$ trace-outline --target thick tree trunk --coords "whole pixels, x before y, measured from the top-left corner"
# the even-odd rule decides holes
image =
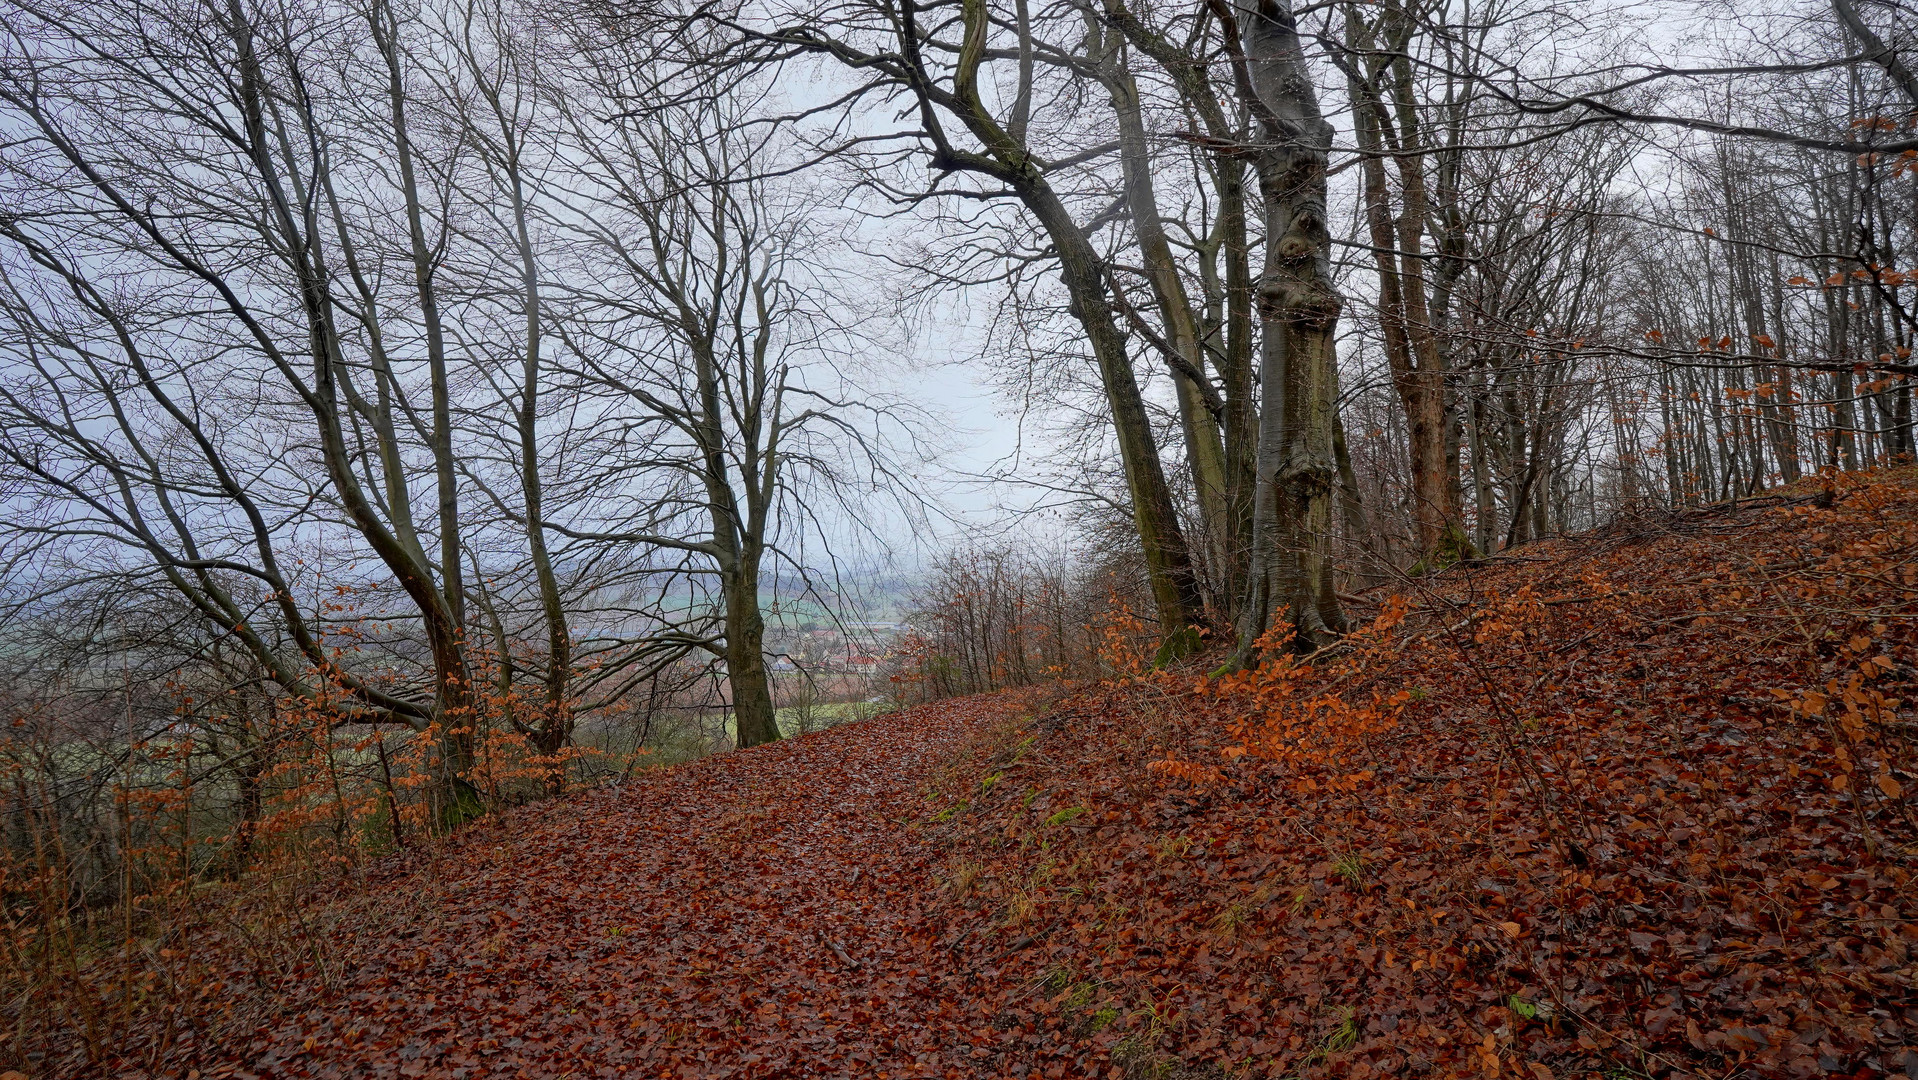
[[[725,656],[734,716],[737,747],[744,748],[774,742],[781,738],[764,659],[763,645],[764,625],[758,597],[758,568],[756,558],[726,578],[725,592],[727,626]]]
[[[1261,366],[1262,390],[1253,543],[1246,603],[1232,664],[1248,662],[1274,618],[1290,621],[1289,647],[1310,651],[1345,629],[1327,559],[1336,471],[1333,447],[1333,414],[1336,385],[1334,333],[1343,301],[1331,279],[1326,214],[1326,162],[1333,129],[1322,119],[1289,6],[1275,0],[1254,0],[1256,7],[1240,7],[1245,22],[1243,90],[1267,140],[1256,161],[1266,208],[1267,259],[1257,296],[1264,337]]]

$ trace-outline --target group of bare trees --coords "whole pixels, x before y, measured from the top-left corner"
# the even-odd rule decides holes
[[[1277,609],[1309,638],[1341,627],[1325,552],[1332,517],[1334,334],[1341,302],[1330,271],[1326,172],[1334,131],[1321,115],[1302,40],[1285,5],[1145,10],[1110,1],[995,10],[982,0],[927,6],[865,1],[823,9],[778,4],[703,8],[693,20],[732,32],[721,53],[696,62],[799,68],[846,89],[811,112],[831,120],[802,126],[866,188],[893,205],[921,207],[955,227],[923,250],[919,265],[944,281],[1005,280],[1023,322],[1070,319],[1070,360],[1085,358],[1099,397],[1098,426],[1110,441],[1169,658],[1196,646],[1195,625],[1240,620],[1250,642]],[[1155,369],[1169,378],[1175,419],[1161,426],[1142,384]],[[1183,447],[1184,491],[1175,491],[1162,446]],[[1171,139],[1170,122],[1190,129]]]
[[[1416,451],[1407,467],[1397,445],[1420,438],[1411,408],[1394,410],[1374,388],[1390,379],[1403,394],[1405,364],[1392,359],[1391,291],[1380,276],[1377,343],[1358,343],[1359,384],[1348,400],[1364,506],[1351,529],[1373,567],[1403,566],[1431,553],[1430,534],[1394,521],[1396,507],[1434,507],[1468,547],[1484,553],[1547,534],[1597,524],[1625,507],[1736,498],[1828,468],[1855,469],[1910,456],[1910,280],[1904,272],[1918,229],[1912,138],[1918,108],[1902,75],[1913,47],[1908,9],[1841,2],[1768,23],[1752,39],[1716,41],[1722,63],[1684,71],[1624,64],[1525,77],[1514,66],[1476,97],[1480,114],[1453,151],[1436,152],[1427,191],[1446,192],[1429,219],[1460,224],[1432,261],[1446,301],[1429,313],[1440,340],[1441,436],[1424,461],[1445,460],[1422,489]],[[1448,80],[1496,52],[1452,47],[1415,56],[1412,70]],[[1364,195],[1374,248],[1384,247],[1373,191],[1368,179]]]
[[[1832,0],[1789,19],[1721,20],[1682,68],[1612,11],[1501,0],[1345,0],[1296,8],[1283,1],[735,0],[694,5],[532,1],[9,0],[0,62],[0,457],[9,619],[67,621],[76,597],[138,597],[154,636],[97,634],[72,649],[218,685],[428,747],[434,820],[470,817],[477,755],[501,731],[547,762],[565,756],[584,719],[689,675],[689,656],[724,674],[739,745],[779,737],[764,649],[766,583],[813,580],[849,540],[886,533],[911,513],[912,403],[877,390],[874,358],[902,355],[909,307],[954,292],[997,305],[983,361],[1051,426],[1054,472],[1042,481],[1128,535],[1167,660],[1224,636],[1242,665],[1267,646],[1314,648],[1342,632],[1341,583],[1417,571],[1601,520],[1627,506],[1740,496],[1826,468],[1861,468],[1911,454],[1918,143],[1911,13],[1896,0]],[[221,769],[263,768],[279,738],[257,729],[247,751],[159,719],[142,736],[193,739]],[[60,668],[108,688],[101,662]]]
[[[0,544],[10,717],[8,814],[59,829],[114,785],[168,783],[233,801],[227,848],[243,855],[265,795],[295,787],[293,759],[314,752],[381,803],[397,842],[407,790],[420,790],[423,824],[451,826],[480,810],[489,754],[506,738],[547,788],[563,784],[581,724],[675,695],[716,672],[739,745],[779,738],[763,655],[761,590],[771,574],[806,593],[845,545],[910,507],[896,471],[916,453],[909,406],[861,388],[858,365],[887,339],[863,304],[839,199],[808,176],[786,175],[805,154],[784,129],[745,122],[776,91],[767,75],[708,94],[660,59],[655,28],[512,3],[26,2],[7,5],[0,52]]]
[[[897,683],[896,697],[909,701],[982,693],[1055,679],[1093,679],[1109,672],[1114,646],[1130,648],[1137,643],[1128,640],[1136,622],[1128,614],[1144,597],[1135,594],[1139,575],[1123,563],[1108,564],[1059,550],[1042,554],[1025,545],[1002,544],[962,548],[944,553],[928,570],[913,604],[909,633],[894,652],[888,676]]]
[[[752,2],[699,8],[688,23],[721,29],[721,49],[694,62],[722,69],[778,64],[832,88],[784,119],[881,205],[944,226],[913,245],[908,265],[932,283],[1000,290],[999,372],[1052,419],[1061,453],[1045,488],[1132,522],[1168,658],[1191,648],[1193,625],[1236,629],[1235,664],[1251,660],[1261,637],[1308,649],[1340,632],[1339,570],[1381,581],[1597,522],[1633,504],[1736,497],[1828,467],[1859,468],[1910,454],[1911,246],[1918,241],[1918,104],[1912,72],[1917,20],[1900,0],[1836,0],[1760,17],[1734,10],[1624,12],[1576,3],[1418,0],[1318,4],[1069,0],[1051,5],[858,1],[832,5]]]

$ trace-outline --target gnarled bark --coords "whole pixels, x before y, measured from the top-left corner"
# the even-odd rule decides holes
[[[1263,332],[1261,363],[1262,398],[1256,468],[1253,541],[1248,589],[1232,664],[1249,662],[1274,619],[1285,618],[1291,627],[1286,644],[1305,650],[1319,647],[1344,628],[1327,555],[1336,478],[1333,438],[1336,379],[1334,335],[1343,300],[1331,279],[1326,211],[1326,163],[1333,130],[1320,113],[1291,10],[1282,0],[1253,0],[1236,17],[1216,6],[1229,31],[1243,18],[1243,41],[1231,43],[1241,95],[1258,121],[1264,138],[1254,159],[1266,210],[1266,264],[1258,285],[1258,306]]]

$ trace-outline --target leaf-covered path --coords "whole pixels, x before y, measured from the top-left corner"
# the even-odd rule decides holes
[[[879,718],[748,752],[715,756],[480,828],[451,851],[375,874],[365,893],[402,911],[385,910],[331,953],[351,959],[324,1003],[262,1029],[251,1047],[225,1047],[233,1065],[250,1073],[285,1077],[476,1076],[974,1076],[955,1011],[959,978],[921,910],[936,860],[932,846],[901,821],[924,819],[923,781],[971,733],[1004,717],[1012,702],[970,699]]]

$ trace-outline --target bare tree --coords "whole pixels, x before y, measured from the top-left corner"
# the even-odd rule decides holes
[[[870,144],[911,146],[936,173],[931,184],[919,190],[896,189],[881,176],[871,182],[910,203],[955,199],[1013,199],[1043,232],[1074,317],[1082,328],[1100,379],[1155,600],[1161,633],[1167,636],[1169,656],[1191,649],[1194,640],[1187,630],[1201,608],[1193,561],[1159,454],[1159,444],[1110,291],[1110,276],[1093,236],[1102,215],[1080,216],[1055,183],[1076,167],[1118,150],[1117,142],[1086,145],[1075,130],[1047,130],[1033,88],[1039,67],[1089,75],[1097,64],[1037,38],[1032,17],[1010,26],[993,18],[984,0],[962,4],[957,22],[925,26],[917,2],[896,10],[881,3],[856,4],[822,13],[799,8],[770,11],[704,9],[702,16],[733,32],[741,46],[730,61],[761,65],[814,57],[854,73],[859,83],[840,104],[847,108],[899,99],[906,104],[917,126],[864,132],[830,153]],[[1017,85],[1008,101],[988,102],[988,78],[993,65],[1010,65]],[[956,29],[957,41],[940,36]]]
[[[780,738],[767,676],[761,589],[777,569],[804,580],[837,564],[845,544],[892,515],[907,521],[912,509],[894,455],[910,451],[911,416],[874,387],[849,386],[839,366],[866,342],[859,313],[842,299],[853,287],[830,257],[823,202],[795,185],[776,190],[763,176],[779,157],[780,130],[748,127],[723,103],[700,99],[676,106],[645,108],[648,69],[617,49],[589,53],[583,82],[621,114],[609,125],[579,107],[565,106],[570,214],[555,223],[571,235],[578,268],[566,290],[562,367],[584,392],[592,393],[623,446],[603,474],[602,490],[618,494],[585,539],[682,553],[684,590],[669,590],[663,612],[677,640],[710,653],[724,665],[740,747]],[[716,583],[714,603],[704,602],[706,580]]]
[[[344,174],[365,181],[372,148],[341,103],[382,82],[392,108],[383,135],[404,161],[411,141],[389,50],[384,74],[313,64],[312,28],[238,5],[183,3],[158,6],[16,5],[0,100],[22,138],[10,151],[6,172],[13,206],[4,230],[21,272],[35,268],[11,309],[21,351],[57,362],[16,368],[34,387],[13,393],[10,455],[47,497],[88,512],[66,528],[103,531],[139,548],[198,609],[241,640],[282,685],[301,691],[340,681],[364,706],[356,718],[433,730],[441,746],[440,817],[453,822],[476,809],[464,776],[473,763],[475,722],[462,614],[446,368],[417,177],[403,166],[396,194],[405,205],[420,322],[399,321],[368,271],[369,223],[343,189]],[[433,661],[426,700],[343,670],[312,632],[316,613],[299,609],[280,558],[310,509],[275,511],[264,502],[274,482],[299,492],[304,459],[320,481],[307,495],[344,525],[411,602]],[[429,559],[420,540],[400,443],[402,427],[422,428],[440,488],[441,560]],[[292,656],[265,640],[257,612],[234,601],[217,572],[254,577],[297,650]],[[432,419],[412,415],[393,349],[415,333],[424,338]],[[38,300],[57,288],[70,322],[54,324]],[[248,432],[241,424],[249,404],[273,429]],[[175,471],[160,447],[189,454],[192,472]],[[393,24],[376,8],[369,28],[377,45]],[[75,406],[114,417],[111,430],[84,419]],[[238,393],[226,402],[202,396],[219,383]],[[261,439],[248,458],[235,457],[249,434]],[[263,394],[239,389],[264,375]]]
[[[1326,171],[1333,130],[1323,118],[1291,9],[1279,0],[1262,0],[1223,23],[1239,92],[1259,123],[1260,140],[1254,157],[1265,208],[1265,267],[1259,283],[1261,400],[1251,568],[1233,663],[1244,663],[1280,610],[1288,612],[1293,638],[1310,648],[1345,629],[1327,556],[1335,472],[1333,438],[1336,365],[1334,334],[1342,300],[1330,272]]]

